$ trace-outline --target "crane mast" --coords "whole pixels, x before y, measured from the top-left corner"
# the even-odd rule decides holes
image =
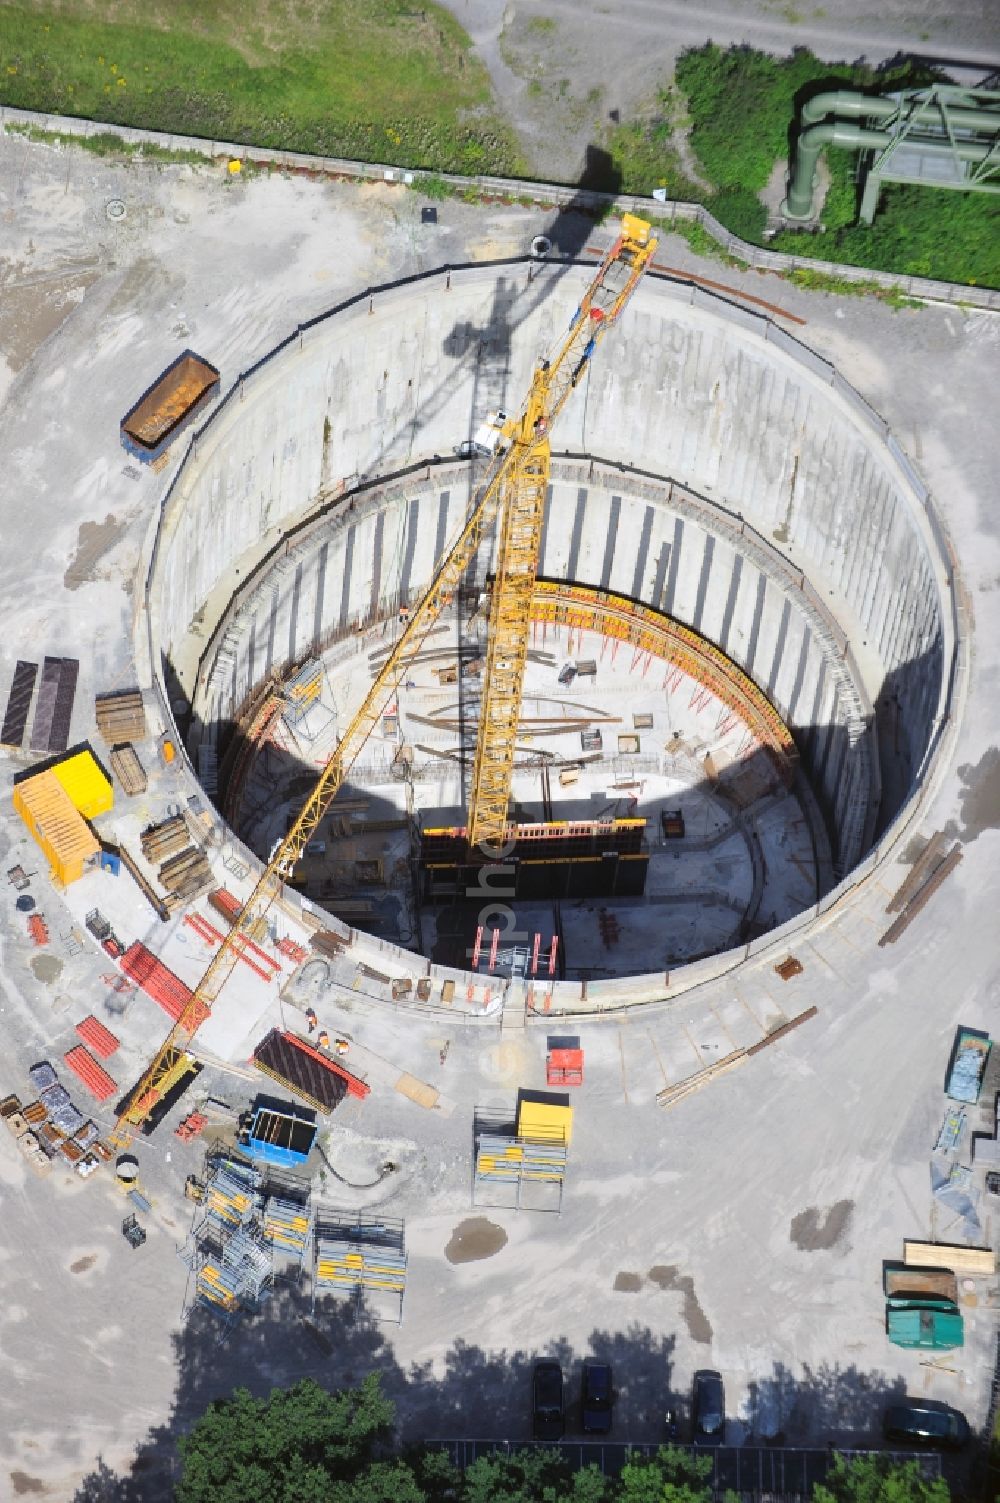
[[[506,462],[499,477],[499,544],[492,592],[477,743],[469,806],[467,835],[470,846],[484,846],[495,855],[507,837],[509,800],[527,654],[531,600],[538,568],[550,468],[550,429],[588,365],[597,344],[625,306],[657,246],[647,222],[625,214],[621,236],[606,255],[557,352],[539,364],[520,415],[505,426],[504,435],[511,439]]]
[[[469,817],[469,844],[501,845],[506,837],[514,748],[527,652],[530,601],[538,567],[550,465],[550,428],[586,369],[597,344],[622,311],[658,245],[647,222],[626,213],[618,239],[605,256],[555,353],[538,364],[520,415],[505,422],[491,469],[473,501],[459,534],[440,563],[426,592],[411,612],[393,648],[283,841],[272,855],[236,920],[221,942],[181,1014],[119,1114],[110,1140],[115,1147],[127,1147],[176,1077],[176,1061],[215,1002],[239,959],[241,943],[269,912],[361,750],[416,659],[427,636],[453,596],[488,529],[498,521],[499,536]]]

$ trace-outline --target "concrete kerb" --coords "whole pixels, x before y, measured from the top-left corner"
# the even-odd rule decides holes
[[[241,143],[216,141],[0,106],[0,127],[31,127],[54,135],[80,138],[111,134],[134,146],[154,145],[163,150],[199,154],[208,161],[238,159],[256,167],[276,168],[342,179],[379,180],[419,189],[421,178],[443,179],[453,190],[517,202],[525,200],[543,208],[572,205],[600,214],[634,213],[673,223],[680,220],[699,223],[726,253],[757,269],[777,272],[802,271],[847,282],[871,283],[913,298],[1000,311],[1000,290],[952,283],[782,253],[744,242],[727,230],[702,205],[679,201],[662,201],[635,196],[617,196],[571,187],[524,180],[440,173],[432,169],[407,169],[381,164],[318,156]]]
[[[732,969],[750,956],[787,947],[789,936],[798,933],[812,921],[833,911],[849,894],[858,890],[890,849],[884,842],[814,908],[756,942],[753,948],[745,946],[678,969],[661,990],[654,982],[649,1002],[666,1001],[698,985],[710,973],[713,977]],[[182,500],[186,493],[183,476],[189,458],[196,454],[205,434],[227,408],[235,420],[238,410],[233,398],[244,389],[247,380],[259,380],[279,353],[337,314],[355,319],[372,307],[375,291],[368,290],[297,329],[238,379],[191,438],[186,454],[163,499],[159,514],[167,527],[179,494]],[[885,443],[889,437],[888,427],[863,398],[837,376],[827,362],[816,359],[799,341],[777,330],[757,313],[739,319],[741,326],[760,330],[760,320],[764,322],[763,336],[772,338],[788,356],[809,369],[811,373],[838,394],[849,398],[850,405]],[[576,984],[556,983],[552,989],[552,1012],[565,1016],[577,1012],[584,1014],[621,1006],[618,986],[608,993],[609,983],[590,983],[584,997]],[[496,268],[492,263],[441,269],[428,275],[412,277],[379,291],[379,299],[403,297],[404,289],[420,281],[432,285],[434,277],[440,279],[446,292],[455,279],[475,281]],[[929,521],[934,517],[925,486],[911,484],[916,477],[910,464],[898,462],[902,452],[895,443],[887,454],[916,503],[921,516]],[[153,541],[147,578],[147,590],[150,661],[155,664],[151,591],[160,534]],[[894,841],[925,801],[926,787],[918,786],[912,799],[894,824]],[[697,300],[703,308],[713,307],[729,316],[733,311],[727,299],[710,300],[702,293]],[[657,278],[662,291],[692,302],[695,289],[678,284],[669,289]],[[629,979],[630,1006],[640,1000],[635,995],[650,978]],[[937,551],[946,539],[940,526],[927,529]],[[156,682],[157,696],[169,726],[172,721],[164,692]],[[952,583],[953,557],[948,548],[943,561],[948,584]],[[950,712],[938,715],[943,735],[956,719]],[[958,681],[954,670],[948,676],[942,693],[950,694]],[[520,258],[508,258],[496,265],[517,265]],[[556,267],[544,268],[543,274],[555,275]],[[953,601],[952,614],[956,627],[959,623]],[[195,777],[194,769],[185,755],[185,762]],[[850,650],[849,643],[845,643],[845,656]]]

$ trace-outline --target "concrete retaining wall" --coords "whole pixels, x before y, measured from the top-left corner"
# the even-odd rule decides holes
[[[873,701],[891,717],[896,754],[885,807],[894,814],[909,795],[944,716],[955,640],[950,568],[922,486],[883,423],[823,360],[755,314],[670,279],[648,277],[560,420],[557,446],[615,463],[592,481],[557,465],[544,549],[543,570],[637,596],[689,623],[717,642],[763,686],[795,729],[840,836],[841,871],[858,859],[873,833],[866,817],[870,784],[860,752]],[[516,405],[529,382],[533,362],[564,330],[592,269],[518,262],[445,271],[363,296],[305,327],[232,387],[219,409],[191,439],[189,454],[166,498],[149,580],[150,638],[174,666],[181,690],[207,725],[225,719],[265,674],[421,587],[468,503],[468,486],[454,469],[448,486],[430,480],[483,415],[484,401]],[[335,498],[408,466],[421,469],[375,500],[362,489],[352,500]],[[323,509],[323,536],[286,541],[286,533]],[[242,612],[214,632],[237,590]],[[683,482],[669,493],[655,475]]]

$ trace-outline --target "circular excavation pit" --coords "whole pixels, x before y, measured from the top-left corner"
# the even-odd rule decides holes
[[[690,961],[743,947],[820,904],[887,838],[926,782],[946,708],[954,642],[948,566],[918,483],[879,419],[832,370],[762,317],[667,280],[647,276],[553,432],[553,460],[512,786],[516,841],[490,862],[465,846],[464,829],[480,697],[494,543],[488,538],[352,768],[294,874],[301,895],[349,927],[459,969],[510,971],[590,986],[645,975],[644,997]],[[566,327],[589,276],[585,268],[530,264],[444,273],[365,297],[303,331],[237,386],[195,440],[164,505],[150,576],[150,627],[166,695],[197,773],[235,836],[262,862],[282,837],[356,711],[483,481],[485,462],[465,457],[475,429],[498,406],[516,411],[536,360]]]

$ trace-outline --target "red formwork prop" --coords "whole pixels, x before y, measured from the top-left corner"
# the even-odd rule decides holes
[[[178,1021],[193,996],[192,990],[141,943],[137,941],[132,944],[122,957],[120,963],[122,971],[168,1014],[174,1022]],[[200,1026],[211,1010],[202,1003],[192,1021],[191,1027]]]
[[[280,970],[280,963],[276,961],[245,935],[237,934],[232,942],[238,957],[263,980],[270,981]],[[197,913],[185,915],[184,920],[202,939],[211,944],[222,944],[223,936],[206,917]],[[253,956],[258,957],[266,966],[257,963]]]
[[[84,1086],[97,1100],[103,1102],[118,1092],[118,1085],[83,1045],[77,1045],[64,1054],[65,1065],[77,1076]]]
[[[106,1059],[119,1048],[120,1041],[92,1014],[77,1024],[75,1030],[80,1038],[97,1054]]]
[[[218,888],[208,893],[208,902],[215,910],[232,923],[241,915],[243,905],[234,895],[224,888]]]

